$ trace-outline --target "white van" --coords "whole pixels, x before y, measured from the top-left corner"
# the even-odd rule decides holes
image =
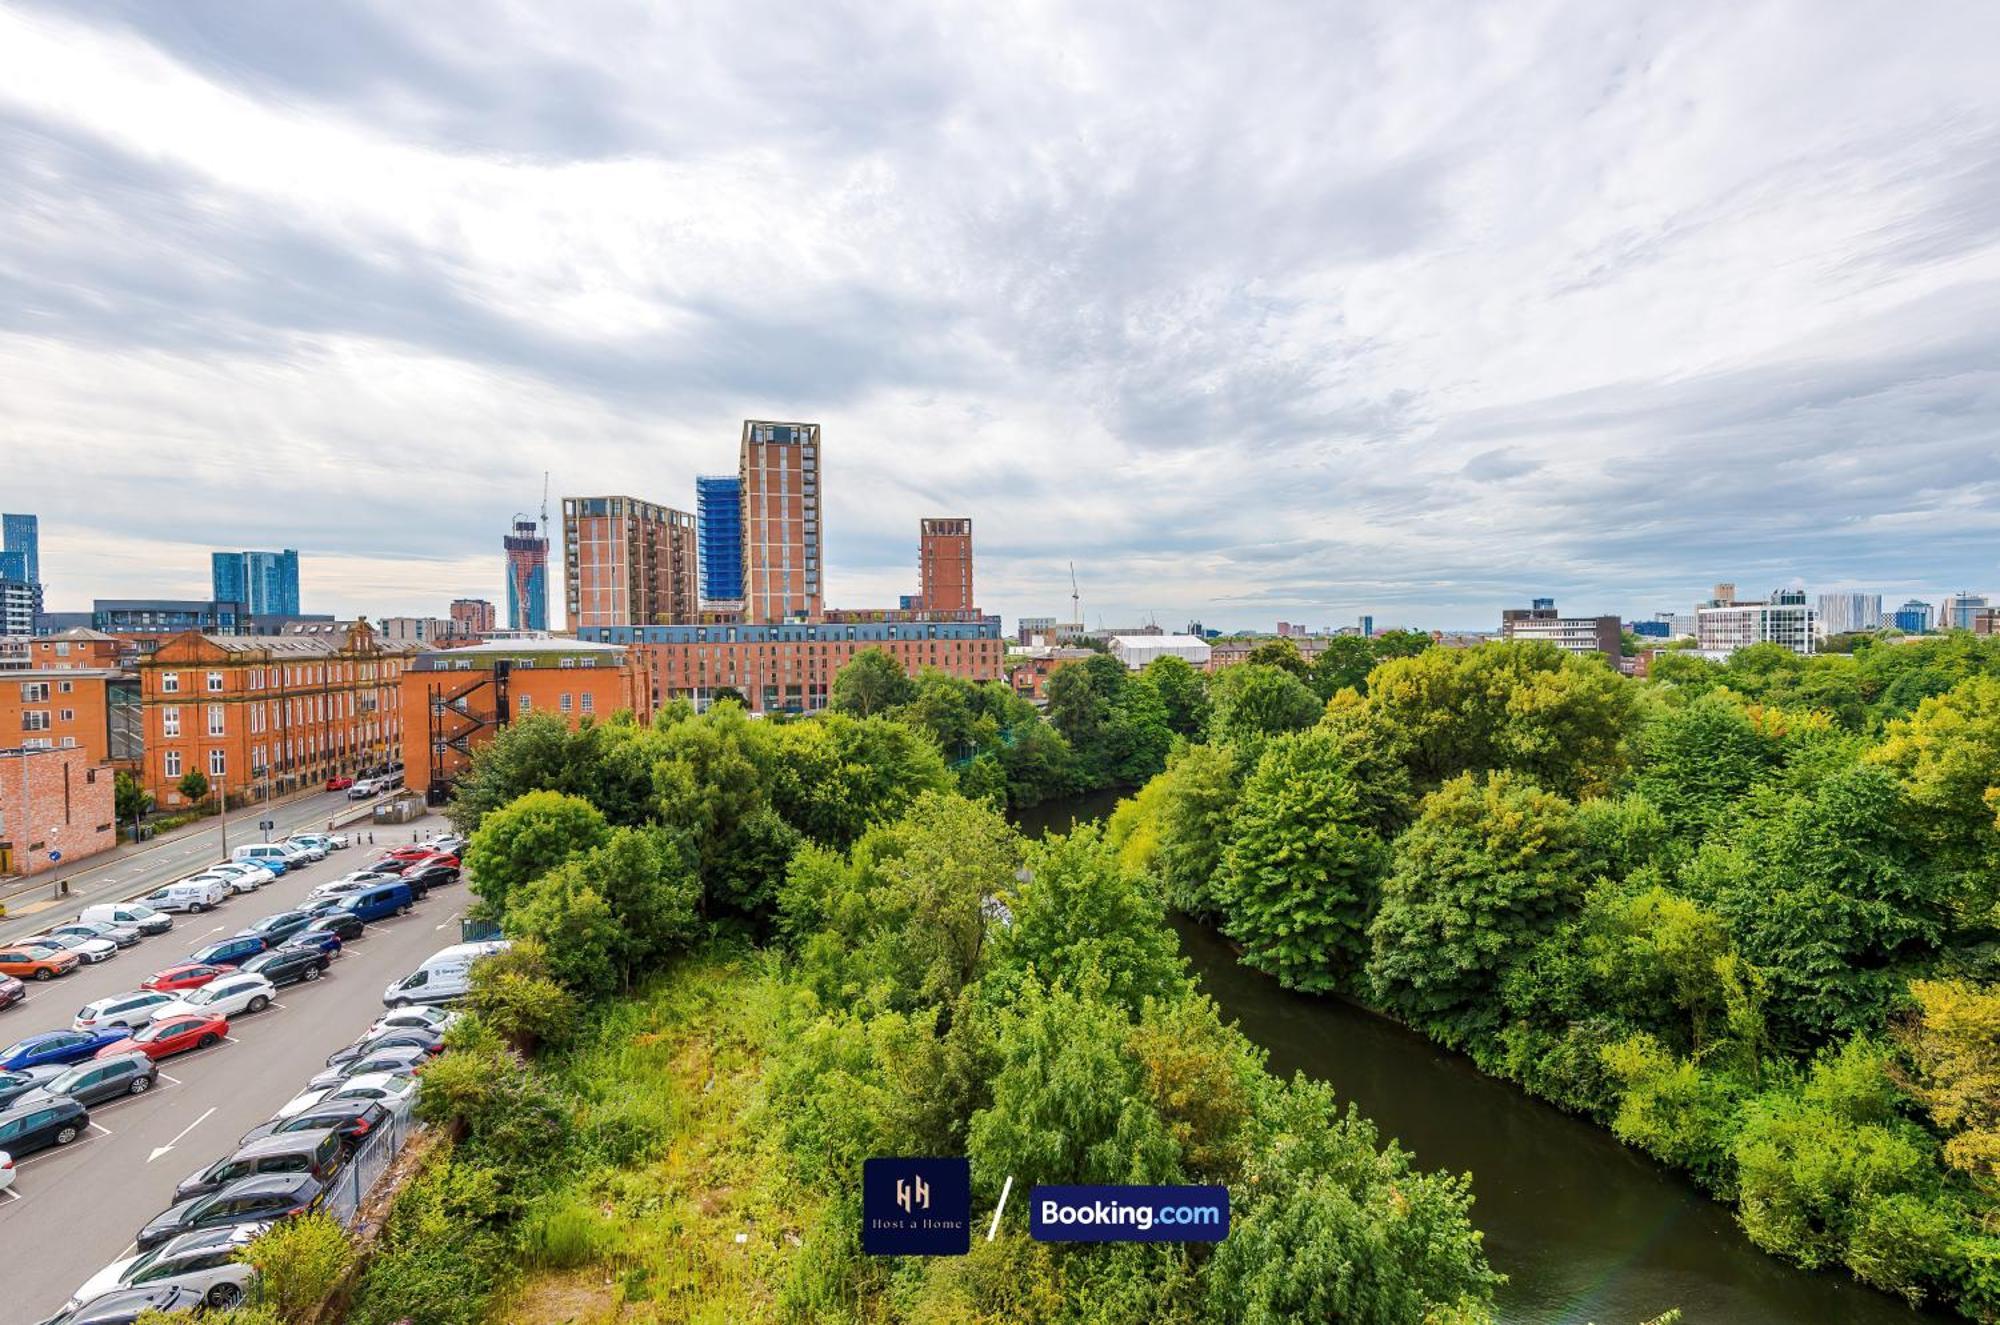
[[[414,972],[385,988],[383,1003],[390,1008],[449,1002],[469,993],[471,968],[480,959],[510,949],[511,943],[506,939],[452,945],[439,951],[423,962]]]
[[[171,917],[141,902],[95,904],[85,907],[78,918],[83,922],[132,926],[145,935],[154,935],[169,931],[173,924]]]
[[[219,879],[198,877],[170,884],[148,895],[144,900],[147,905],[158,910],[198,913],[221,904],[229,895],[229,887]]]
[[[232,850],[231,859],[238,862],[260,862],[277,859],[286,869],[296,863],[303,863],[304,857],[303,852],[295,848],[289,850],[283,843],[251,843],[238,846]]]

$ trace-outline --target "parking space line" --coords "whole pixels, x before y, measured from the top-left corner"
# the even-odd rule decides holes
[[[178,1079],[163,1072],[158,1074],[158,1080],[174,1085],[179,1085],[184,1084]]]
[[[87,1130],[94,1131],[107,1136],[112,1135],[109,1129],[103,1127],[94,1121],[88,1124]]]
[[[6,1204],[12,1204],[27,1199],[17,1190],[11,1187],[3,1191],[0,1191],[0,1197],[6,1198]]]

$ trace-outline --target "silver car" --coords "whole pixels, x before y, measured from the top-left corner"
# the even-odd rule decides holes
[[[66,949],[77,954],[84,964],[96,964],[116,956],[119,950],[115,943],[107,939],[64,933],[54,933],[33,937],[25,942]]]
[[[78,920],[49,931],[54,934],[71,934],[108,940],[120,949],[136,945],[143,936],[136,926]]]

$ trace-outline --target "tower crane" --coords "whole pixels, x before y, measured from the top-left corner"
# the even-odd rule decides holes
[[[1082,617],[1080,611],[1080,601],[1073,561],[1068,564],[1072,583],[1072,620],[1080,631],[1082,628]]]

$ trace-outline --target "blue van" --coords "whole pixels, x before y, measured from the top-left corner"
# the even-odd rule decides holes
[[[336,909],[353,914],[368,922],[374,922],[389,916],[406,912],[414,905],[414,894],[409,885],[399,880],[369,887],[347,897]]]

